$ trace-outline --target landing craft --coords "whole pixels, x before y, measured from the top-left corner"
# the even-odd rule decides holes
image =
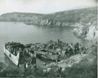
[[[14,55],[10,52],[4,47],[4,52],[5,56],[7,56],[11,62],[17,66],[18,66],[19,62],[19,55],[20,53],[17,54],[17,56]]]

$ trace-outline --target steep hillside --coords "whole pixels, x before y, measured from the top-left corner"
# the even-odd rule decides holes
[[[94,6],[93,8],[79,9],[66,11],[54,13],[52,14],[41,14],[27,13],[21,13],[15,12],[11,13],[7,13],[0,16],[0,21],[5,21],[20,22],[25,22],[23,23],[28,24],[32,25],[32,24],[40,26],[62,26],[60,27],[67,26],[74,26],[72,25],[81,21],[85,22],[85,23],[89,21],[89,18],[95,18],[96,16],[96,9]],[[83,18],[88,19],[86,21],[84,20],[83,19]]]
[[[88,15],[84,15],[79,22],[74,24],[75,27],[78,27],[74,29],[74,32],[76,36],[85,40],[88,40],[96,42],[98,36],[98,32],[97,21],[97,11],[95,8],[95,13],[88,13]]]

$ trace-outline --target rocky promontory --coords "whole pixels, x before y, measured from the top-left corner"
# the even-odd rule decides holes
[[[96,8],[94,7],[92,8],[78,9],[66,11],[59,12],[48,14],[43,14],[31,13],[27,13],[15,12],[3,14],[0,16],[0,21],[11,22],[22,22],[29,25],[45,26],[52,27],[50,26],[63,27],[69,26],[74,27],[75,25],[73,24],[79,23],[82,19],[86,18],[84,19],[87,19],[85,22],[88,22],[89,21],[88,18],[89,15],[89,18],[95,17],[94,18],[96,17]]]

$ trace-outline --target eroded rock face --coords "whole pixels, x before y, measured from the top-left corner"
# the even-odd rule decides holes
[[[90,26],[88,31],[86,39],[89,40],[96,40],[98,36],[98,31],[95,26]]]
[[[79,26],[73,30],[73,31],[77,37],[81,38],[85,40],[92,41],[97,41],[98,36],[98,32],[97,25],[93,24],[89,25],[89,23],[87,27],[84,27],[87,25],[84,26],[80,24],[81,25],[77,25]]]
[[[98,36],[98,32],[97,21],[97,14],[95,10],[95,13],[90,14],[92,13],[90,13],[84,17],[83,16],[79,22],[74,24],[75,28],[76,27],[73,32],[74,32],[76,36],[85,40],[92,41],[96,41]]]

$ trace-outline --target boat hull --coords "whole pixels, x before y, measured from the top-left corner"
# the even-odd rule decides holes
[[[4,54],[11,62],[17,66],[18,66],[19,60],[19,52],[16,57],[15,55],[14,55],[6,49],[4,47]]]

